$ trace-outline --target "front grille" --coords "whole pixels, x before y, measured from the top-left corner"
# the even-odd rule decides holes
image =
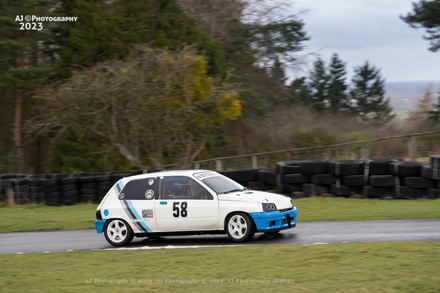
[[[287,211],[292,210],[292,206],[291,208],[283,209],[279,209],[279,212],[283,212]]]

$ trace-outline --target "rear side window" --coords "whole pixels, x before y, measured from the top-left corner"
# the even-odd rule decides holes
[[[153,199],[156,191],[156,178],[148,178],[150,179],[145,179],[133,180],[127,183],[124,187],[119,195],[119,200],[149,200]]]

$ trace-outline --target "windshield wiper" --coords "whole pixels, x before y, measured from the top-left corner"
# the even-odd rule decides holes
[[[233,192],[246,190],[246,188],[242,188],[244,189],[235,189],[224,192],[222,194],[230,193]]]

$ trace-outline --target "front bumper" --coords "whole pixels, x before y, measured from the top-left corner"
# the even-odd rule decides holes
[[[273,232],[291,228],[295,227],[296,225],[297,208],[294,206],[292,209],[285,211],[280,212],[280,211],[267,212],[249,213],[251,217],[252,217],[254,221],[256,226],[257,232]]]

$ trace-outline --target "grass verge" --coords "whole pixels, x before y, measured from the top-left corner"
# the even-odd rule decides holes
[[[317,221],[342,221],[365,220],[408,219],[439,218],[440,203],[440,199],[432,200],[367,200],[336,198],[323,198],[315,197],[296,200],[294,200],[294,204],[298,207],[299,211],[298,222]],[[52,207],[41,205],[34,206],[32,205],[9,208],[0,208],[0,233],[28,231],[61,230],[94,229],[96,205],[91,205],[81,204],[73,206]]]
[[[440,260],[440,242],[383,242],[381,243],[362,243],[311,245],[276,245],[182,249],[95,251],[85,251],[0,255],[0,286],[3,292],[122,292],[140,291],[219,292],[239,292],[245,290],[266,292],[440,292],[440,276],[438,272]],[[116,281],[124,283],[111,283]]]

